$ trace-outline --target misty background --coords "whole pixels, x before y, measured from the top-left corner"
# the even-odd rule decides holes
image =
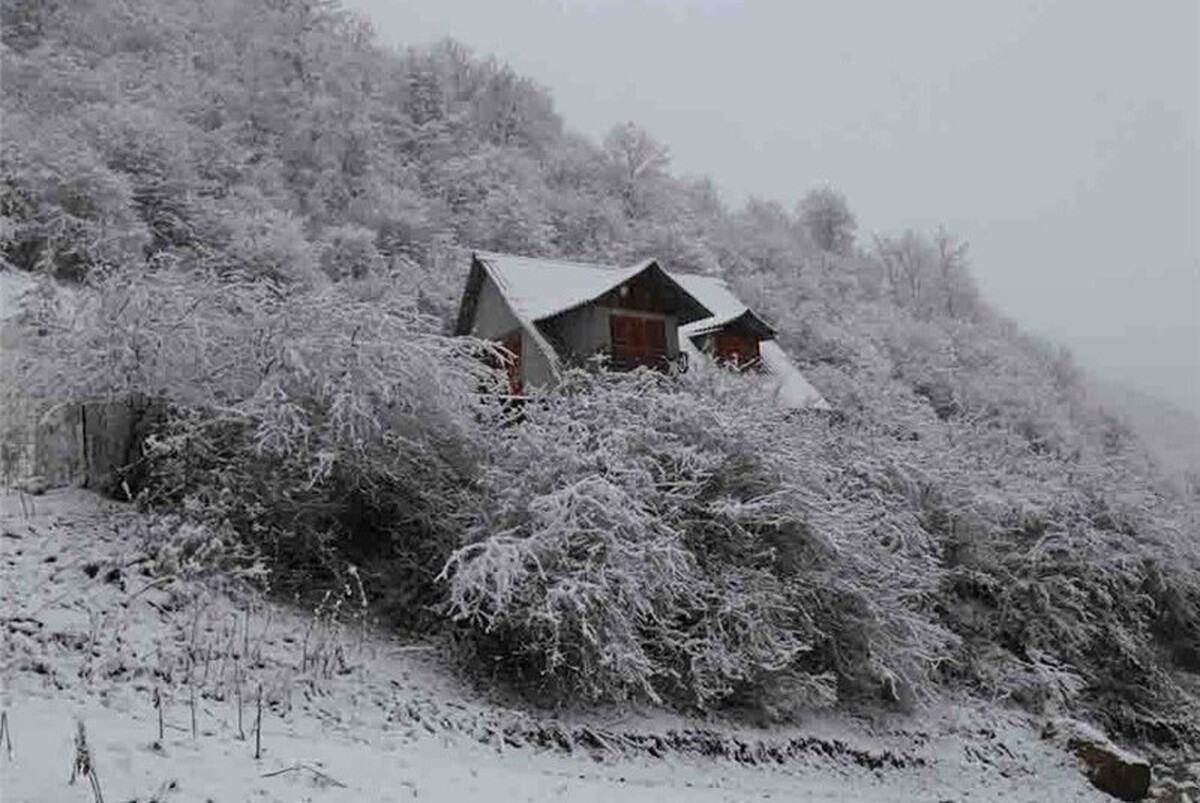
[[[615,123],[633,119],[670,147],[676,172],[712,176],[728,200],[737,203],[752,195],[792,205],[813,187],[828,184],[846,195],[860,222],[860,241],[874,233],[945,226],[970,242],[974,271],[988,299],[1027,328],[1070,346],[1083,366],[1108,381],[1121,383],[1200,414],[1200,123],[1200,6],[1191,0],[1160,0],[1154,3],[1030,2],[737,2],[730,0],[504,0],[351,0],[347,5],[368,17],[383,41],[402,47],[451,36],[482,54],[493,54],[549,88],[567,125],[597,139]]]

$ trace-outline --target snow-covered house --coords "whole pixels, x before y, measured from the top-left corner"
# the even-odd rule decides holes
[[[625,369],[642,366],[664,369],[680,359],[679,327],[708,317],[712,314],[653,259],[623,267],[475,252],[455,327],[456,334],[474,336],[499,342],[515,357],[508,369],[513,393],[556,383],[562,366],[584,361],[597,355],[607,355],[610,368]]]
[[[831,406],[808,381],[775,339],[776,329],[738,298],[723,280],[716,277],[688,274],[673,274],[674,278],[694,297],[713,313],[709,317],[681,326],[679,335],[682,349],[696,369],[711,364],[731,364],[737,368],[763,374],[765,381],[772,383],[779,404],[790,409],[809,409],[828,410]]]
[[[606,355],[609,368],[626,369],[641,366],[664,369],[672,365],[702,367],[731,362],[755,368],[763,381],[770,383],[783,407],[828,409],[828,404],[808,382],[775,341],[775,329],[741,302],[720,279],[665,271],[653,258],[627,267],[474,252],[454,332],[499,342],[513,357],[508,366],[511,393],[521,395],[530,389],[554,385],[564,365],[579,364],[598,355]]]

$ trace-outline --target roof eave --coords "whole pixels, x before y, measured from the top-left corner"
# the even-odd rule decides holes
[[[742,321],[762,340],[774,339],[778,331],[771,325],[751,310],[747,309],[736,315],[732,315],[721,318],[704,319],[686,326],[681,326],[681,331],[689,337],[699,337],[725,328]]]

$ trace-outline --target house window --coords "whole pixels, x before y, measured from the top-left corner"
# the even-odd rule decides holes
[[[613,365],[616,369],[627,370],[639,366],[664,367],[667,359],[666,321],[659,318],[612,314],[610,318],[610,329]]]
[[[748,367],[757,366],[761,358],[758,339],[752,335],[723,332],[719,332],[714,335],[712,342],[713,355],[718,362],[730,363],[739,367]]]

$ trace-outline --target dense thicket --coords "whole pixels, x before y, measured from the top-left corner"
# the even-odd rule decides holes
[[[3,4],[3,134],[0,138],[0,251],[9,266],[84,286],[68,300],[42,296],[12,389],[54,396],[136,392],[168,400],[172,421],[149,445],[147,499],[185,512],[274,558],[276,586],[352,590],[359,575],[397,620],[441,627],[452,619],[469,651],[512,678],[561,693],[754,705],[778,711],[839,699],[914,699],[958,684],[1034,706],[1085,706],[1124,730],[1175,739],[1190,726],[1200,663],[1200,559],[1195,481],[1162,478],[1121,423],[1090,409],[1070,356],[1021,333],[978,298],[963,245],[944,231],[857,240],[853,213],[835,190],[816,188],[792,208],[760,199],[730,210],[710,183],[671,176],[666,149],[635,124],[618,125],[597,145],[564,129],[545,90],[496,61],[479,59],[452,41],[395,54],[380,47],[361,22],[318,0],[9,2]],[[494,379],[473,356],[485,346],[443,337],[472,248],[630,262],[651,253],[673,268],[721,274],[780,327],[781,340],[839,412],[835,419],[787,418],[734,379],[665,381],[646,376],[578,377],[512,422],[475,394]]]

